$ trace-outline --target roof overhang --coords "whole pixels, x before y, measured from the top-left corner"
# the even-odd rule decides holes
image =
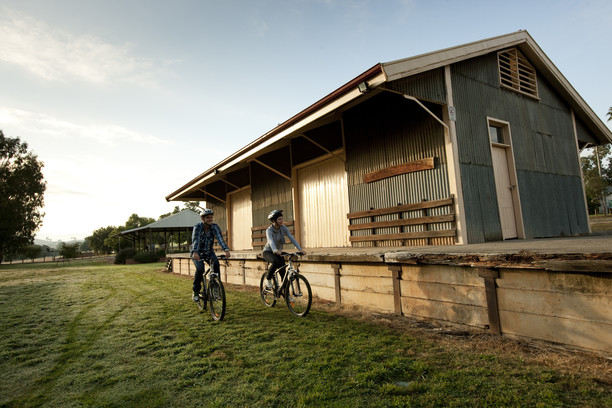
[[[589,130],[594,134],[601,144],[612,143],[612,132],[583,99],[533,39],[527,31],[522,30],[513,33],[454,47],[409,58],[383,63],[383,69],[389,81],[395,80],[455,63],[501,50],[506,48],[515,47],[519,48],[522,52],[538,70],[538,74],[543,75],[567,101],[578,117],[580,117]]]
[[[272,146],[295,134],[300,133],[315,121],[320,120],[334,111],[364,95],[358,88],[360,84],[365,82],[369,89],[374,89],[387,80],[381,64],[377,64],[371,68],[320,100],[270,131],[201,174],[174,192],[165,197],[167,201],[174,201],[189,200],[189,193],[201,186],[208,184],[222,177],[228,170],[237,168],[267,151]]]
[[[507,48],[518,47],[538,70],[560,93],[568,102],[576,114],[602,144],[612,143],[612,132],[592,110],[526,31],[521,30],[516,32],[412,57],[385,63],[379,63],[265,134],[199,175],[166,197],[166,201],[185,201],[196,200],[194,192],[203,191],[203,187],[223,178],[228,173],[246,166],[250,161],[267,152],[281,146],[285,142],[301,133],[310,126],[317,124],[340,108],[349,104],[358,103],[377,92],[370,92],[365,94],[359,90],[359,84],[365,82],[370,90],[374,90],[384,83],[400,79]]]

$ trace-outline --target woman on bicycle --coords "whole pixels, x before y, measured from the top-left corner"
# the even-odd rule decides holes
[[[213,222],[214,210],[205,208],[201,215],[202,222],[195,225],[193,230],[191,252],[192,260],[196,268],[193,284],[193,301],[197,302],[199,298],[199,292],[203,280],[204,268],[204,262],[210,264],[214,272],[219,273],[220,267],[219,262],[213,249],[213,245],[215,237],[225,252],[226,258],[230,257],[229,248],[223,239],[221,231],[218,225]]]
[[[267,242],[264,247],[262,256],[270,265],[266,278],[267,278],[266,288],[271,289],[273,285],[271,280],[275,270],[285,265],[285,261],[281,256],[283,245],[285,241],[284,237],[286,236],[302,255],[306,254],[292,235],[287,227],[283,225],[284,220],[282,210],[273,210],[268,217],[272,224],[267,228],[266,233]],[[281,279],[284,277],[284,270],[280,271]]]

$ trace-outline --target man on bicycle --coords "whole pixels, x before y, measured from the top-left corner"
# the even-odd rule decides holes
[[[270,263],[268,271],[266,288],[271,289],[273,285],[271,280],[275,270],[285,265],[285,261],[281,256],[283,245],[285,241],[284,236],[288,237],[291,242],[302,255],[306,253],[300,246],[287,227],[283,225],[284,220],[282,210],[273,210],[268,217],[272,224],[267,228],[266,233],[267,242],[263,250],[263,258]],[[281,280],[284,275],[284,271],[281,271]]]
[[[203,281],[204,267],[204,262],[208,263],[212,268],[213,272],[219,273],[220,267],[219,262],[214,252],[213,247],[215,237],[225,253],[226,258],[230,258],[230,252],[229,248],[223,239],[221,231],[218,225],[213,222],[213,218],[214,210],[205,208],[201,215],[202,222],[195,225],[193,230],[192,237],[191,256],[196,269],[193,284],[193,301],[198,302],[200,289]]]

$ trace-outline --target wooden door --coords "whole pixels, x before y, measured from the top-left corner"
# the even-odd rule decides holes
[[[498,205],[502,230],[503,239],[510,239],[518,237],[516,218],[516,213],[514,205],[513,194],[516,186],[512,185],[510,177],[507,155],[507,148],[498,146],[492,146],[493,166],[496,189]]]
[[[350,246],[347,214],[349,210],[348,200],[347,177],[343,161],[336,158],[332,158],[298,170],[297,174],[298,180],[301,241],[301,245],[306,248],[342,247]]]
[[[230,195],[231,218],[230,223],[231,227],[231,242],[232,250],[248,250],[252,249],[251,233],[252,221],[252,204],[249,190],[244,190]]]

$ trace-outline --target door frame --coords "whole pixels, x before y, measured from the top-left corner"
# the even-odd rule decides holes
[[[299,170],[308,167],[312,166],[329,159],[336,159],[344,162],[344,170],[346,173],[346,157],[344,148],[340,148],[328,153],[317,157],[299,164],[292,167],[292,195],[294,219],[294,234],[298,242],[302,243],[303,241],[301,226],[300,192],[298,174]],[[348,228],[346,233],[349,233]],[[347,182],[348,180],[348,174],[347,176]]]
[[[525,239],[525,233],[521,206],[519,188],[513,151],[512,138],[509,122],[503,120],[487,117],[487,133],[489,136],[489,144],[491,159],[492,170],[494,173],[493,154],[493,147],[505,149],[509,177],[512,189],[511,193],[513,206],[514,216],[518,239]],[[502,129],[503,143],[492,142],[490,128],[492,126]],[[496,190],[495,195],[497,203],[500,220],[500,228],[502,223],[501,216],[500,203]],[[494,175],[494,179],[497,190],[497,182]],[[502,231],[502,240],[505,239]]]
[[[250,197],[251,196],[250,185],[243,187],[232,191],[227,194],[227,201],[226,205],[227,211],[227,243],[230,248],[234,249],[233,240],[233,235],[232,231],[234,220],[233,221],[232,200],[232,195],[246,191],[248,191]],[[252,223],[252,200],[251,198],[251,225]],[[250,228],[254,225],[252,225],[248,228]],[[252,244],[251,247],[252,250]]]

